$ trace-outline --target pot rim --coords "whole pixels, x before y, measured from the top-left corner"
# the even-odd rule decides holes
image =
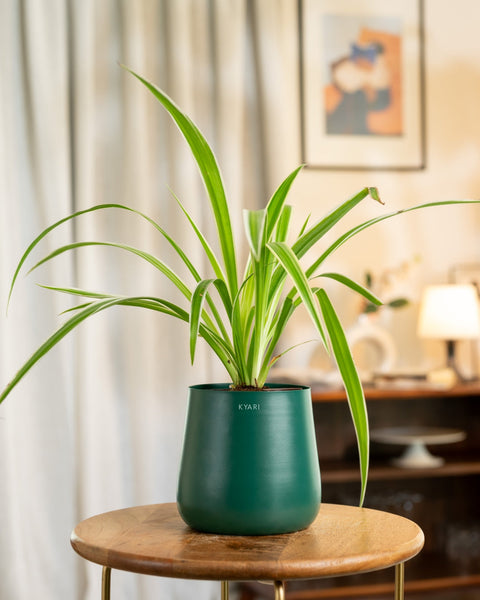
[[[310,390],[310,386],[294,383],[296,384],[290,383],[272,382],[265,384],[264,388],[260,389],[230,389],[231,383],[207,383],[190,385],[188,389],[205,390],[213,390],[230,391],[233,393],[242,393],[246,392],[251,393],[264,393],[270,391],[287,391]]]

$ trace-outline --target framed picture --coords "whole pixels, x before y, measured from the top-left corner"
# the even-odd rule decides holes
[[[307,167],[329,169],[374,169],[415,170],[425,168],[424,64],[423,47],[423,0],[299,0],[301,120],[302,136],[302,161]]]

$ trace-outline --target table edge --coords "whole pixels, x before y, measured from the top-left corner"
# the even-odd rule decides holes
[[[77,528],[89,519],[80,522],[72,532],[70,542],[75,552],[90,562],[115,569],[142,574],[174,578],[219,581],[223,580],[236,581],[261,580],[297,580],[318,579],[353,574],[359,574],[389,568],[413,558],[422,550],[424,543],[424,534],[419,525],[404,517],[387,513],[414,524],[417,529],[416,536],[402,549],[396,550],[394,559],[388,560],[381,553],[371,557],[363,555],[359,558],[352,557],[344,560],[331,569],[325,569],[319,574],[318,563],[304,559],[296,561],[290,560],[288,566],[278,564],[272,567],[272,562],[262,561],[251,562],[247,569],[244,563],[229,563],[228,567],[219,562],[214,569],[216,574],[212,575],[211,561],[200,560],[192,561],[171,560],[165,558],[145,559],[137,558],[133,559],[130,553],[123,553],[118,550],[98,549],[85,542],[76,532]],[[135,508],[153,508],[163,506],[158,503]],[[372,509],[361,509],[374,512],[385,512]],[[107,514],[123,511],[129,509],[120,509],[120,511],[111,511]],[[227,537],[253,537],[251,536],[223,536]],[[361,567],[368,562],[368,568]],[[330,504],[326,506],[340,506]],[[103,516],[97,515],[91,518]],[[266,538],[271,536],[261,536]]]

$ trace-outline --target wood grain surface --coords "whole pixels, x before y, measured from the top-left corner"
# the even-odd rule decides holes
[[[297,533],[269,536],[225,536],[195,532],[182,522],[174,503],[129,508],[98,515],[81,522],[73,531],[71,541],[74,550],[85,559],[111,568],[146,574],[178,578],[216,580],[275,580],[306,579],[358,573],[386,568],[413,557],[422,549],[424,541],[423,531],[414,523],[402,517],[375,510],[323,503],[315,522],[308,528]]]

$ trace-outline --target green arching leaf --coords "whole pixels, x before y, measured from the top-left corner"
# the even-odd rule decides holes
[[[245,324],[247,315],[255,302],[255,284],[253,268],[253,261],[249,252],[242,284],[240,287],[241,294],[238,293],[236,303],[239,308],[242,321]],[[245,331],[245,335],[247,335],[246,330]]]
[[[232,320],[231,318],[233,344],[238,363],[238,368],[244,383],[249,379],[246,360],[248,341],[253,314],[254,309],[252,302],[242,311],[241,300],[244,290],[248,285],[253,278],[253,274],[244,279],[234,299],[232,306]]]
[[[289,205],[284,205],[282,212],[278,221],[275,235],[274,240],[280,242],[286,241],[292,212],[292,207]]]
[[[118,305],[123,306],[129,306],[146,308],[160,312],[179,319],[185,322],[188,322],[189,316],[185,309],[169,301],[159,298],[147,296],[132,297],[116,296],[112,296],[112,299],[115,299]]]
[[[322,254],[311,266],[307,271],[309,278],[326,259],[330,255],[347,241],[358,234],[362,231],[374,225],[383,221],[402,214],[407,213],[421,209],[443,206],[470,204],[479,204],[480,200],[448,200],[423,204],[389,213],[366,221],[352,228],[341,236],[326,249]]]
[[[225,311],[231,324],[232,316],[232,304],[227,286],[223,279],[218,278],[214,280],[214,285],[221,299],[225,309]]]
[[[259,385],[263,386],[270,370],[272,356],[281,335],[292,314],[295,309],[295,305],[289,297],[286,297],[283,302],[280,310],[277,315],[273,330],[270,335],[270,339],[267,353],[264,357],[263,363],[258,377]]]
[[[326,341],[320,316],[316,304],[314,296],[310,288],[307,280],[299,262],[293,251],[288,245],[283,242],[272,242],[268,244],[269,249],[273,252],[280,262],[285,270],[291,277],[296,289],[304,304],[324,343]]]
[[[122,298],[119,296],[113,296],[109,294],[102,294],[97,292],[93,292],[76,288],[68,288],[56,287],[49,285],[40,285],[40,287],[57,292],[79,296],[84,298],[105,299]],[[169,306],[170,311],[168,314],[181,318],[186,321],[189,320],[188,315],[185,311],[176,305],[157,298],[149,298],[148,300],[152,302],[159,303],[166,307]],[[227,295],[227,304],[229,300],[228,295],[228,291],[226,287],[225,282],[220,279],[215,279],[214,284],[220,295]],[[75,306],[64,311],[60,314],[76,311],[89,305],[87,304]],[[179,311],[181,311],[181,316],[179,317]],[[176,310],[172,310],[174,306]]]
[[[42,231],[30,244],[25,251],[20,259],[12,278],[8,296],[7,307],[10,301],[14,286],[22,267],[30,254],[43,238],[45,238],[49,233],[63,224],[81,215],[98,210],[110,208],[126,208],[121,205],[115,204],[101,204],[74,213],[57,221]]]
[[[267,214],[265,209],[255,210],[245,210],[243,211],[244,219],[244,224],[246,235],[253,258],[257,263],[261,259],[265,242],[266,216]]]
[[[320,289],[317,294],[334,355],[345,387],[357,438],[360,464],[361,480],[360,506],[362,506],[365,497],[369,465],[369,428],[366,404],[363,389],[341,324],[325,291]]]
[[[187,323],[189,320],[189,313],[179,306],[163,299],[152,297],[117,297],[118,304],[124,306],[130,306],[150,309],[175,317]],[[232,380],[238,378],[238,372],[236,366],[236,362],[231,348],[224,340],[208,327],[201,323],[199,332],[202,337],[217,355],[224,365]]]
[[[369,195],[369,188],[365,188],[350,199],[343,203],[309,229],[305,231],[303,231],[308,220],[306,221],[301,233],[291,248],[299,259],[334,226],[347,214]],[[281,285],[285,277],[285,272],[281,269],[277,269],[272,279],[270,297],[274,294],[276,289]],[[307,279],[311,277],[317,268],[312,266],[306,272]],[[317,261],[313,264],[317,265],[321,263]]]
[[[59,220],[42,231],[32,242],[24,252],[16,268],[11,284],[9,292],[7,306],[9,304],[15,283],[22,268],[28,257],[38,244],[51,232],[63,224],[82,215],[101,210],[112,209],[119,209],[133,213],[143,218],[157,229],[165,238],[169,242],[192,273],[197,281],[201,279],[186,255],[175,241],[152,219],[145,214],[137,210],[122,204],[112,203],[106,203],[93,206],[83,210],[77,211]]]
[[[208,242],[200,230],[191,216],[175,194],[170,190],[171,193],[174,198],[191,225],[204,250],[215,273],[218,279],[226,280],[225,276],[215,254],[210,246]],[[201,279],[200,276],[197,281]]]
[[[177,242],[159,225],[152,219],[143,213],[133,209],[126,207],[122,207],[142,217],[155,227],[155,228],[168,242],[178,255],[182,261],[186,266],[196,281],[200,281],[201,277],[197,270],[186,254]]]
[[[121,297],[114,296],[88,304],[84,309],[78,312],[62,325],[34,352],[0,394],[0,404],[11,391],[40,359],[81,323],[92,315],[111,307],[120,305],[127,306],[132,306],[154,310],[182,320],[188,323],[189,315],[185,310],[175,304],[168,301],[153,297]],[[207,342],[223,363],[233,381],[238,380],[238,374],[233,356],[223,341],[201,324],[199,333]]]
[[[311,217],[311,214],[309,214],[305,220],[299,232],[298,237],[298,238],[302,237],[305,232]]]
[[[339,273],[323,273],[315,277],[324,277],[332,279],[348,287],[354,291],[358,293],[364,297],[370,302],[377,306],[383,305],[383,302],[367,288],[359,284],[346,276]]]
[[[60,316],[64,315],[81,310],[89,306],[94,302],[92,301],[76,305],[64,310],[58,314],[60,314]]]
[[[343,203],[315,225],[302,234],[300,238],[296,241],[292,247],[298,258],[300,258],[318,241],[337,223],[356,206],[369,195],[369,188],[364,188],[363,190],[347,201]]]
[[[14,377],[0,394],[0,404],[11,391],[33,366],[49,351],[71,331],[88,317],[102,310],[118,303],[117,299],[106,299],[91,304],[81,311],[77,313],[66,322],[45,341],[24,364]]]
[[[247,363],[250,367],[250,376],[255,380],[261,367],[262,359],[267,341],[266,337],[265,326],[267,322],[267,312],[268,306],[267,302],[268,286],[268,267],[265,262],[265,249],[262,253],[261,260],[254,262],[253,269],[254,269],[255,291],[254,320],[251,341]],[[251,385],[256,384],[252,380]]]
[[[229,210],[220,173],[216,159],[208,143],[193,121],[162,91],[154,85],[127,67],[123,65],[122,66],[140,81],[157,99],[167,111],[175,122],[184,136],[190,148],[201,173],[209,198],[217,226],[218,237],[222,251],[231,296],[234,296],[238,288],[235,248]]]
[[[208,288],[214,281],[214,279],[201,280],[195,289],[191,299],[190,322],[190,354],[191,362],[193,365],[195,352],[200,326],[200,318],[204,301]]]
[[[59,287],[42,284],[36,284],[41,288],[63,293],[71,295],[85,297],[95,299],[101,299],[112,298],[112,296],[107,294],[95,292],[84,290],[77,288],[63,287]]]
[[[65,245],[57,249],[37,263],[30,271],[32,271],[48,261],[65,252],[79,248],[89,246],[102,246],[118,248],[134,254],[142,258],[155,267],[167,277],[182,293],[189,302],[191,299],[192,293],[186,284],[176,275],[174,271],[163,262],[152,255],[136,248],[122,244],[118,244],[111,242],[77,242],[77,243]],[[223,334],[227,335],[215,306],[211,303],[210,298],[207,298],[214,314],[219,324]],[[208,315],[205,315],[205,320],[210,329],[215,330],[215,325]]]
[[[369,187],[368,189],[370,197],[381,204],[383,204],[385,203],[381,200],[378,189],[375,187]]]
[[[295,344],[284,350],[278,354],[270,358],[270,361],[267,368],[271,368],[278,360],[291,351],[297,348],[306,344],[314,342],[318,342],[318,339],[313,339],[309,340],[306,340],[302,342]]]
[[[173,270],[169,267],[161,260],[146,252],[127,245],[110,242],[84,241],[86,242],[78,242],[66,245],[58,248],[42,259],[31,268],[29,272],[31,272],[46,262],[66,252],[83,247],[96,246],[111,247],[121,249],[134,254],[151,264],[164,274],[182,293],[189,301],[191,297],[191,292],[187,285],[175,274]]]
[[[398,308],[402,308],[406,306],[410,303],[409,299],[401,297],[402,298],[397,298],[388,302],[387,305],[388,307],[396,309]]]
[[[118,248],[134,254],[142,258],[162,272],[182,293],[186,297],[188,301],[191,301],[192,293],[188,287],[174,272],[174,271],[163,262],[152,255],[136,248],[122,244],[118,244],[111,242],[79,242],[58,248],[50,254],[37,263],[31,270],[32,271],[44,263],[67,251],[87,246],[102,246]],[[226,333],[215,306],[211,306],[224,334]],[[215,326],[207,315],[205,316],[206,324],[215,332]],[[218,288],[224,292],[224,290],[219,283]],[[60,289],[57,291],[64,291]]]
[[[278,220],[282,214],[285,201],[292,184],[303,167],[303,165],[294,170],[280,185],[271,198],[266,207],[267,215],[267,230],[266,239],[270,240],[273,232],[277,224]]]
[[[230,316],[231,310],[231,301],[226,283],[226,278],[214,253],[207,241],[188,212],[175,194],[171,191],[173,197],[190,223],[198,238],[202,246],[217,277],[215,286],[219,292],[221,298],[228,315]],[[227,336],[226,331],[219,313],[215,305],[212,301],[209,295],[207,295],[207,302],[211,310],[219,329],[226,338]],[[200,281],[202,277],[197,273],[192,271],[196,281]]]

